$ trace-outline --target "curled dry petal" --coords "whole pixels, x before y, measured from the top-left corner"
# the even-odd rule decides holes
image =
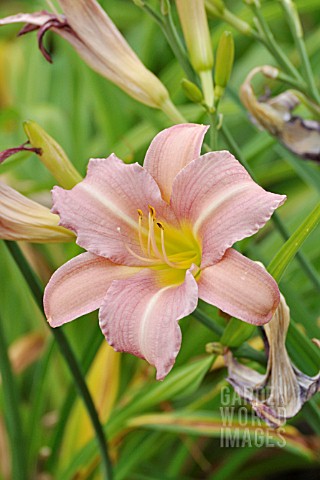
[[[21,145],[22,146],[10,148],[0,152],[0,164],[4,161],[11,156],[16,154],[17,153],[24,151],[35,153],[39,155],[41,155],[41,148],[27,147],[25,142],[25,144]]]
[[[266,97],[259,99],[256,98],[251,82],[254,76],[259,73],[263,73],[267,77],[277,78],[277,71],[274,67],[265,66],[253,69],[247,77],[240,90],[240,97],[242,102],[249,112],[254,123],[271,134],[279,139],[286,148],[302,158],[320,161],[320,125],[319,121],[304,119],[293,114],[293,110],[301,103],[297,95],[302,96],[297,92],[287,91],[273,98]],[[319,110],[317,106],[309,102],[309,105],[315,110]]]
[[[29,199],[0,181],[0,238],[8,240],[25,241],[38,243],[57,242],[66,242],[74,240],[74,234],[66,229],[59,226],[59,217],[51,213],[49,209]]]
[[[283,296],[281,294],[281,301],[271,321],[264,327],[267,338],[269,350],[267,372],[263,375],[248,367],[237,362],[233,357],[231,352],[226,353],[225,359],[228,369],[228,380],[239,395],[249,401],[259,417],[272,427],[277,427],[285,423],[286,419],[290,418],[296,415],[307,400],[320,389],[320,373],[314,377],[310,377],[298,370],[291,362],[285,346],[285,341],[290,320],[290,312]]]

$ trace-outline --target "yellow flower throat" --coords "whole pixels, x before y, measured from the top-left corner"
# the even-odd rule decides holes
[[[137,254],[126,244],[127,251],[140,261],[145,262],[146,266],[157,269],[166,269],[166,278],[168,274],[173,277],[171,281],[178,282],[184,277],[185,273],[194,263],[195,267],[192,275],[196,276],[199,270],[201,259],[201,247],[199,242],[194,237],[191,227],[187,225],[183,225],[178,229],[166,223],[157,220],[155,208],[149,205],[149,212],[147,217],[143,214],[142,210],[138,209],[138,232],[141,254]],[[168,271],[168,266],[172,270],[170,274]]]

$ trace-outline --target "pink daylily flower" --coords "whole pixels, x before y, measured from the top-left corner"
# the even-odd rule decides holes
[[[51,326],[56,327],[98,308],[100,327],[108,342],[117,350],[131,353],[145,359],[157,368],[157,379],[163,379],[171,369],[180,348],[181,336],[178,320],[192,313],[196,307],[199,298],[246,322],[261,325],[269,321],[278,305],[280,297],[276,282],[263,268],[230,247],[237,241],[254,234],[267,222],[274,210],[284,202],[286,197],[268,192],[258,186],[235,158],[227,151],[213,152],[200,156],[202,142],[208,126],[194,124],[180,124],[163,131],[156,136],[148,149],[143,167],[137,164],[126,165],[113,154],[105,159],[91,159],[86,178],[69,191],[56,186],[53,191],[53,212],[60,215],[61,225],[77,233],[77,243],[88,251],[72,259],[55,272],[45,290],[44,305],[46,315]]]

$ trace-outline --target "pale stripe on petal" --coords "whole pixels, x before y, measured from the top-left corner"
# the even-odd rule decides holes
[[[177,217],[180,221],[193,227],[193,232],[202,244],[202,267],[206,267],[215,263],[222,257],[227,248],[231,247],[235,242],[252,235],[262,228],[272,215],[273,211],[285,201],[286,197],[268,192],[255,183],[241,164],[227,151],[207,153],[185,167],[177,176],[174,181],[171,199],[171,205]]]
[[[181,332],[177,321],[189,314],[196,308],[198,296],[197,284],[190,270],[186,272],[185,281],[179,285],[166,285],[159,279],[164,273],[157,270],[146,269],[127,280],[114,281],[109,289],[100,312],[100,326],[108,342],[117,350],[131,353],[145,359],[157,368],[157,379],[163,379],[171,369],[180,348],[181,340]]]
[[[72,259],[62,266],[54,273],[46,287],[44,295],[44,310],[49,323],[52,327],[56,327],[73,320],[100,307],[112,281],[129,277],[137,273],[140,269],[117,265],[104,258],[85,252]]]
[[[179,124],[164,130],[157,135],[153,140],[150,145],[145,158],[144,166],[158,183],[163,198],[168,202],[170,201],[172,186],[175,177],[183,168],[193,160],[199,157],[204,136],[209,127],[205,125],[193,124]]]
[[[159,218],[171,221],[176,221],[174,215],[169,213],[169,206],[162,200],[160,191],[155,181],[149,173],[138,164],[126,165],[113,154],[106,159],[94,159],[89,162],[87,177],[71,190],[64,190],[56,186],[53,191],[53,212],[59,214],[62,225],[77,233],[77,244],[94,254],[103,256],[116,263],[130,265],[145,265],[145,262],[139,260],[128,251],[128,247],[138,255],[142,255],[138,232],[138,208],[144,213],[144,226],[147,226],[147,222],[150,204],[155,209]]]

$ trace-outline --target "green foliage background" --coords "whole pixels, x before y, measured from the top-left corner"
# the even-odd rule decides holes
[[[197,388],[187,388],[188,375],[185,388],[175,391],[175,376],[195,358],[205,358],[205,344],[219,338],[191,316],[181,321],[183,344],[174,369],[169,377],[173,379],[161,402],[156,399],[145,408],[142,401],[146,392],[157,387],[152,369],[130,355],[123,355],[117,409],[129,392],[140,395],[136,409],[130,418],[147,412],[178,412],[196,416],[204,410],[209,417],[210,433],[194,428],[179,428],[173,421],[168,428],[153,425],[127,430],[127,419],[118,422],[118,445],[114,446],[117,479],[229,479],[236,475],[238,479],[270,479],[282,476],[309,479],[316,478],[319,473],[317,454],[319,427],[319,411],[315,423],[306,421],[306,408],[290,423],[296,428],[286,448],[221,448],[219,441],[221,388],[225,383],[226,369],[217,369],[209,373]],[[17,40],[17,25],[0,29],[0,150],[23,143],[25,139],[21,123],[28,119],[35,120],[61,144],[79,171],[84,175],[89,157],[106,157],[112,152],[127,162],[142,161],[151,139],[162,129],[171,125],[162,113],[139,104],[113,85],[90,70],[64,41],[49,33],[45,41],[53,53],[54,65],[48,64],[38,52],[34,33]],[[235,64],[228,90],[221,104],[224,120],[261,186],[271,191],[287,195],[288,200],[278,213],[291,234],[298,227],[319,200],[320,184],[320,165],[297,158],[267,134],[251,124],[238,96],[239,87],[253,66],[275,62],[263,46],[241,35],[218,19],[210,19],[213,49],[224,29],[232,30],[235,40]],[[73,391],[72,381],[56,349],[48,337],[45,351],[41,358],[22,374],[16,376],[25,433],[27,440],[30,478],[37,478],[35,471],[50,471],[52,478],[67,480],[75,477],[70,474],[62,476],[58,461],[52,464],[38,458],[42,446],[54,447],[55,426],[47,427],[43,419],[48,412],[59,414],[67,396]],[[183,94],[180,83],[184,75],[158,26],[130,0],[105,0],[100,2],[146,66],[159,76],[168,89],[172,98],[189,121],[205,121],[201,108],[190,103]],[[0,242],[0,303],[1,317],[8,344],[30,331],[46,331],[42,316],[26,284],[4,245]],[[280,287],[291,309],[293,320],[307,338],[319,337],[320,307],[319,293],[295,259],[283,275]],[[30,197],[50,205],[49,189],[56,183],[35,156],[19,155],[9,160],[0,167],[1,179]],[[56,268],[81,250],[75,245],[31,245],[23,248],[44,284]],[[300,12],[306,34],[306,44],[315,77],[320,78],[320,35],[319,24],[320,12],[318,0],[297,0],[296,4]],[[284,242],[270,221],[261,232],[237,245],[249,258],[268,264]],[[79,358],[86,358],[93,343],[97,348],[101,339],[96,313],[65,326],[65,331]],[[278,1],[263,2],[263,14],[290,59],[299,67],[299,59]],[[44,2],[33,0],[1,0],[0,17],[20,11],[34,11],[45,8]],[[319,229],[307,239],[301,250],[312,263],[319,277],[320,262]],[[306,373],[315,375],[317,368],[304,347],[291,340],[287,342],[289,352],[298,351],[297,366]],[[227,2],[233,12],[250,22],[252,15],[242,1]],[[137,373],[147,380],[147,389],[140,383],[135,393],[131,380]],[[225,325],[213,307],[205,307],[219,325]],[[228,148],[221,135],[218,136],[219,150]],[[94,472],[85,478],[102,478]]]

